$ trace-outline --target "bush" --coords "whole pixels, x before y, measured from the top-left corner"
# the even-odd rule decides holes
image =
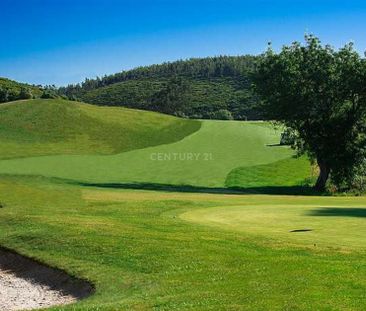
[[[288,128],[287,127],[281,135],[280,144],[281,145],[294,145],[296,137],[294,131]]]
[[[24,88],[22,87],[19,94],[19,99],[31,99],[33,96],[31,90],[27,88]]]
[[[348,182],[344,185],[344,189],[347,190],[352,189],[354,192],[359,193],[364,193],[366,189],[366,159],[364,159],[360,164],[356,166],[354,170],[352,175],[350,177]]]
[[[8,90],[0,87],[0,102],[7,102],[9,98],[9,95]]]
[[[217,111],[211,113],[210,116],[211,119],[228,120],[233,120],[233,116],[232,116],[231,112],[225,109],[221,109]]]
[[[54,99],[58,97],[56,93],[52,91],[48,90],[44,90],[41,96],[42,99]]]
[[[182,118],[188,118],[188,117],[185,113],[181,111],[178,111],[173,114],[176,116]]]

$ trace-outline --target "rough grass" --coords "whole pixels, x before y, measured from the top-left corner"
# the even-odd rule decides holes
[[[45,100],[40,99],[36,100],[19,101],[0,105],[0,158],[22,157],[53,154],[112,154],[177,141],[199,129],[200,125],[199,121],[186,120],[160,114],[123,108],[114,108],[100,107],[57,99]]]
[[[364,216],[365,197],[324,197],[189,194],[140,191],[103,190],[54,183],[42,178],[9,177],[1,177],[0,184],[1,199],[5,206],[0,211],[0,244],[63,269],[74,275],[91,280],[96,286],[96,295],[72,306],[58,307],[54,310],[320,310],[364,310],[366,306],[365,287],[366,261],[364,239]],[[217,226],[206,220],[209,215],[231,220],[230,224],[220,222]],[[306,226],[317,230],[313,232],[289,233],[293,229],[300,229]],[[321,212],[326,207],[340,210],[334,215]],[[182,219],[188,215],[196,215],[194,219]],[[346,210],[349,206],[353,207],[349,214]],[[239,219],[232,219],[239,212]]]

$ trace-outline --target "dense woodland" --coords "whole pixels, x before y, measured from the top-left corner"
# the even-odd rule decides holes
[[[94,79],[86,79],[83,83],[59,88],[57,91],[59,95],[75,100],[79,100],[94,104],[103,105],[122,106],[155,111],[192,118],[227,119],[257,119],[262,118],[257,107],[257,100],[251,89],[250,73],[253,69],[256,57],[247,55],[248,56],[223,56],[203,58],[198,58],[142,67]]]

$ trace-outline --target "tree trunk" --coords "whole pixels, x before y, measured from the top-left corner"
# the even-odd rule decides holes
[[[320,170],[318,178],[314,188],[318,191],[324,191],[325,189],[326,183],[328,179],[330,171],[330,169],[327,164],[323,161],[319,160],[317,160],[318,165]]]

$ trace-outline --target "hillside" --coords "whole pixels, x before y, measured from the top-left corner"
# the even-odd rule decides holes
[[[37,86],[21,83],[5,78],[0,78],[0,103],[22,99],[36,98],[41,96],[42,92],[41,88]]]
[[[181,119],[156,113],[123,108],[101,107],[57,99],[39,99],[35,100],[19,101],[0,105],[0,158],[24,157],[38,155],[61,154],[112,154],[177,141],[199,129],[201,122]]]
[[[219,188],[230,187],[240,188],[270,186],[294,186],[300,184],[312,174],[308,160],[293,159],[293,150],[285,146],[278,146],[281,131],[264,122],[215,121],[211,120],[200,121],[183,119],[153,112],[116,107],[102,107],[70,101],[37,99],[4,104],[0,106],[0,158],[0,174],[35,175],[60,178],[82,183],[105,184],[117,183],[126,184],[134,184],[138,187],[159,187],[163,185]],[[295,171],[289,175],[288,170]]]
[[[112,75],[94,79],[87,79],[81,84],[67,86],[59,89],[59,94],[66,96],[71,99],[78,99],[93,104],[119,106],[157,111],[165,113],[193,118],[218,119],[258,119],[262,117],[260,111],[257,107],[257,99],[251,90],[250,73],[254,66],[256,57],[252,56],[221,56],[215,57],[181,60],[174,62],[137,68]]]

